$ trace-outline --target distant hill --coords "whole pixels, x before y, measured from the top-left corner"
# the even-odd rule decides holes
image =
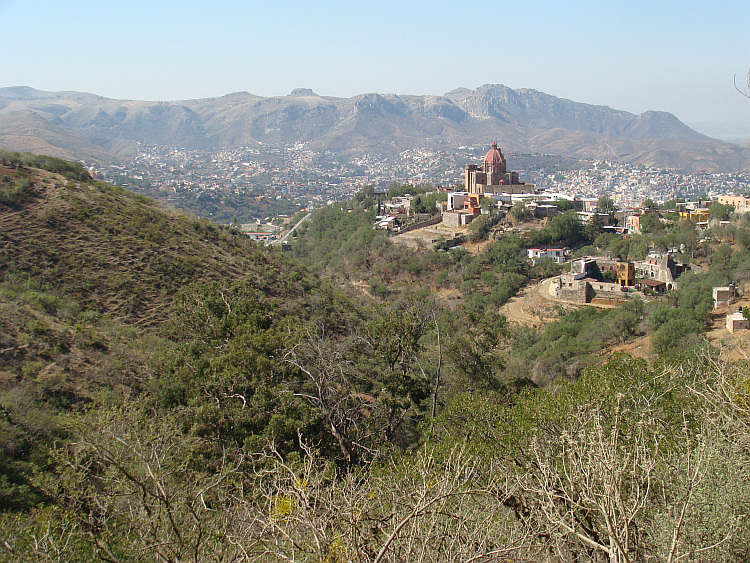
[[[652,111],[637,115],[607,107],[579,103],[527,89],[514,90],[502,85],[485,85],[474,90],[459,88],[439,97],[369,93],[347,98],[319,96],[309,89],[296,89],[288,96],[265,98],[242,92],[214,98],[168,102],[114,100],[90,94],[73,92],[44,92],[25,87],[0,88],[0,147],[16,150],[44,150],[56,156],[103,160],[129,157],[139,142],[199,149],[218,149],[245,146],[254,142],[275,143],[308,142],[313,149],[356,155],[364,151],[387,155],[418,147],[450,149],[463,145],[485,145],[493,139],[510,152],[555,154],[575,158],[615,158],[625,162],[696,171],[750,171],[749,147],[720,142],[695,132],[669,113]]]

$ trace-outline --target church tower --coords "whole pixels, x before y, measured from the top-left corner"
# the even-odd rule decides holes
[[[486,153],[481,167],[473,164],[467,164],[465,168],[465,192],[472,194],[496,194],[500,193],[515,194],[534,193],[535,189],[533,184],[520,183],[518,172],[512,171],[508,172],[506,166],[506,159],[498,148],[497,142],[493,142],[490,150]]]
[[[483,171],[486,175],[488,185],[497,185],[504,184],[504,177],[506,173],[506,160],[502,153],[498,148],[497,142],[493,142],[492,147],[485,156],[483,164]]]

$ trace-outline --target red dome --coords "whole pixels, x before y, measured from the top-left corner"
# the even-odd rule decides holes
[[[506,162],[504,157],[500,151],[497,146],[497,142],[493,142],[491,150],[485,155],[484,162],[491,164],[505,163]]]

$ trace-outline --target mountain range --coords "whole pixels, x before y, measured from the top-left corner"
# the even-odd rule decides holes
[[[211,150],[250,146],[257,142],[287,144],[305,142],[314,150],[329,151],[348,157],[367,152],[390,156],[407,149],[422,148],[454,149],[463,145],[485,146],[496,139],[505,151],[520,153],[543,153],[578,158],[605,158],[627,163],[695,171],[720,172],[750,172],[750,144],[736,145],[712,139],[692,130],[668,112],[650,111],[637,115],[603,106],[579,103],[528,89],[512,89],[502,85],[484,85],[474,90],[459,88],[440,96],[367,93],[349,98],[321,96],[308,89],[296,89],[289,96],[261,97],[243,91],[214,98],[166,102],[118,100],[81,92],[46,92],[23,86],[0,88],[0,147],[11,150],[28,151],[89,161],[124,160],[136,154],[138,143]]]

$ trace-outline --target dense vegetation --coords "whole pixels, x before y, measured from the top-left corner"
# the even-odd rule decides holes
[[[441,243],[433,249],[424,248],[417,252],[405,251],[401,246],[393,244],[384,232],[372,229],[375,209],[366,198],[361,206],[331,205],[314,212],[310,220],[302,225],[293,249],[295,257],[311,269],[343,282],[367,282],[373,294],[382,296],[417,283],[423,287],[449,287],[461,290],[464,299],[475,303],[477,308],[483,310],[490,304],[500,306],[513,296],[522,285],[531,278],[545,277],[559,271],[552,263],[544,262],[536,266],[522,256],[523,249],[534,244],[552,244],[574,236],[570,230],[575,228],[568,215],[558,217],[546,227],[526,237],[508,236],[491,243],[482,255],[474,257],[460,248],[448,250],[449,244]]]
[[[146,199],[107,184],[43,173],[16,161],[7,176],[27,180],[12,201],[0,201],[0,383],[0,552],[9,561],[459,561],[743,561],[750,557],[748,474],[750,379],[747,363],[728,363],[698,338],[706,326],[712,284],[750,281],[745,221],[710,233],[711,267],[707,274],[688,274],[666,300],[646,303],[636,300],[616,309],[564,311],[543,330],[513,327],[496,311],[527,282],[560,271],[550,263],[534,265],[521,254],[526,246],[585,240],[586,232],[565,213],[537,231],[491,240],[477,256],[460,249],[403,249],[372,228],[372,202],[320,209],[302,227],[289,257],[208,222],[167,214]],[[602,349],[649,331],[662,358],[651,364],[624,356],[602,357]],[[435,297],[438,289],[460,297],[449,301]]]

